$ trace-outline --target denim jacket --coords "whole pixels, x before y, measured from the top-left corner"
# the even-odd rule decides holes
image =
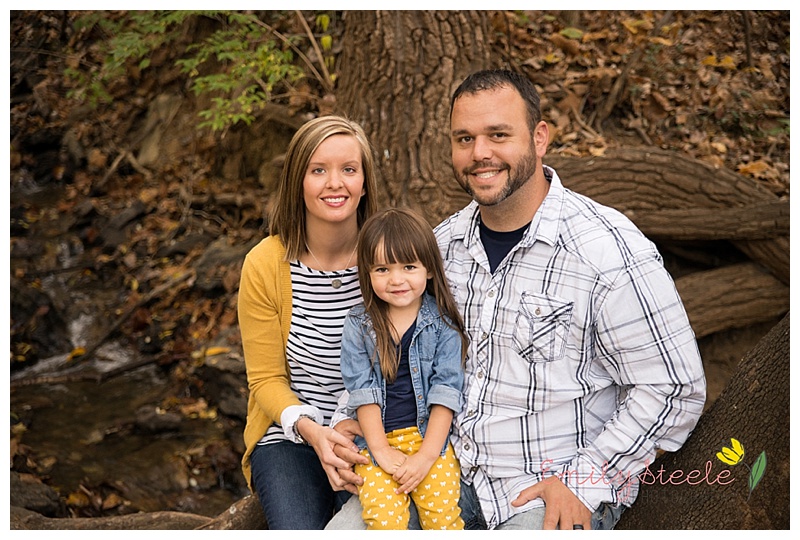
[[[427,426],[430,408],[437,404],[451,409],[455,415],[461,410],[464,375],[461,362],[461,340],[458,332],[446,324],[439,312],[434,298],[425,292],[418,316],[409,351],[409,365],[416,398],[417,427],[424,438]],[[379,362],[371,362],[376,345],[375,331],[362,303],[351,309],[345,320],[342,339],[341,360],[341,370],[345,386],[349,393],[346,414],[355,419],[357,407],[368,404],[379,404],[383,420],[385,416],[386,383],[381,371]],[[355,442],[361,450],[367,446],[364,437],[357,437]],[[443,456],[447,446],[447,441],[441,450]]]

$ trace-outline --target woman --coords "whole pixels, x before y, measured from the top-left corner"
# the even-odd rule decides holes
[[[332,487],[337,467],[350,467],[332,451],[335,444],[358,451],[351,438],[360,431],[355,420],[340,421],[335,429],[327,428],[344,388],[339,367],[342,328],[347,311],[361,301],[355,257],[359,227],[376,210],[376,183],[371,148],[361,126],[338,116],[325,116],[302,125],[289,144],[277,194],[270,216],[270,234],[248,253],[243,266],[238,299],[238,314],[250,392],[244,437],[246,449],[241,465],[251,490],[257,493],[270,529],[322,529],[351,494]]]

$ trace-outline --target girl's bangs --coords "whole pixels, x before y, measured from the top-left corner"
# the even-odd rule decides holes
[[[413,242],[408,234],[389,234],[382,237],[376,248],[374,256],[377,260],[378,252],[382,248],[384,261],[388,264],[401,263],[399,264],[411,263],[421,259],[416,252]]]

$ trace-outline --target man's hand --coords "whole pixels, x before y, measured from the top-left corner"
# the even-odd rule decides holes
[[[582,525],[584,530],[589,530],[591,526],[591,519],[592,513],[558,477],[552,476],[523,490],[517,498],[511,504],[517,508],[537,498],[543,499],[545,503],[545,512],[543,529],[548,530],[560,529],[565,530],[572,530],[574,525]]]
[[[355,420],[345,420],[336,425],[335,429],[319,425],[307,418],[302,418],[298,421],[297,429],[306,441],[314,448],[327,475],[332,488],[337,491],[345,490],[356,495],[358,491],[357,486],[363,484],[363,479],[352,471],[352,465],[357,462],[362,463],[367,463],[367,459],[359,454],[357,446],[353,442],[353,438],[361,432]]]

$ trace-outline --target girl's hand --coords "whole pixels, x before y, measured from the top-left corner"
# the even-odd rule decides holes
[[[413,455],[408,457],[393,475],[394,480],[400,485],[395,493],[403,493],[407,494],[414,490],[426,476],[437,459],[439,455],[427,456],[420,451]]]

